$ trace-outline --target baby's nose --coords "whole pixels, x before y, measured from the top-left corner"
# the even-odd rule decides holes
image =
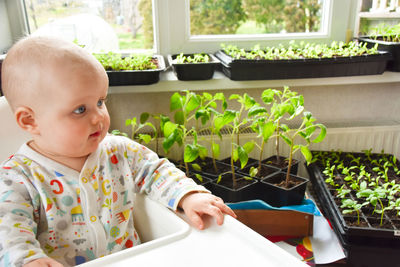
[[[103,120],[104,120],[105,115],[103,111],[97,110],[97,111],[93,113],[92,118],[92,124],[97,124]]]

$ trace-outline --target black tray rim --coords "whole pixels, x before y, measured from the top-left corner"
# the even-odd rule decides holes
[[[235,59],[228,55],[224,51],[220,50],[215,53],[215,55],[221,62],[225,67],[231,67],[235,65],[248,64],[303,64],[316,64],[348,63],[367,62],[376,61],[386,61],[392,59],[392,53],[385,51],[378,51],[378,54],[346,57],[319,58],[290,59],[269,60],[263,59]]]

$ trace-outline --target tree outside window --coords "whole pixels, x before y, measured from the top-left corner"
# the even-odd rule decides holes
[[[85,45],[94,50],[132,50],[153,49],[152,0],[41,0],[25,0],[25,7],[27,12],[30,31],[33,34],[48,34],[55,35],[76,41],[81,44]]]
[[[322,4],[321,0],[218,0],[190,0],[191,35],[218,34],[257,34],[280,33],[301,33],[316,32],[320,31],[321,25]]]

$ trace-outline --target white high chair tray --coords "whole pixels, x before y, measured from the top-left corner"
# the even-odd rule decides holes
[[[225,216],[224,226],[218,226],[210,216],[206,221],[207,229],[199,230],[187,224],[185,216],[179,213],[179,216],[146,197],[138,196],[139,201],[136,203],[134,216],[139,235],[147,241],[151,238],[156,238],[147,243],[80,265],[81,267],[100,266],[181,266],[231,266],[276,266],[283,267],[308,266],[243,224],[229,216]]]

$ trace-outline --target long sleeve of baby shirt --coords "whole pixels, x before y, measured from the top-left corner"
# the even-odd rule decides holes
[[[203,187],[196,184],[193,180],[186,178],[184,174],[166,159],[161,159],[149,149],[125,137],[107,136],[101,143],[96,151],[89,156],[81,172],[77,172],[34,151],[25,143],[13,157],[3,163],[0,172],[0,265],[11,266],[19,266],[39,257],[50,257],[67,266],[73,266],[140,244],[140,233],[137,233],[134,226],[133,215],[135,211],[134,194],[144,193],[168,208],[175,210],[181,198],[190,191],[208,191]]]

